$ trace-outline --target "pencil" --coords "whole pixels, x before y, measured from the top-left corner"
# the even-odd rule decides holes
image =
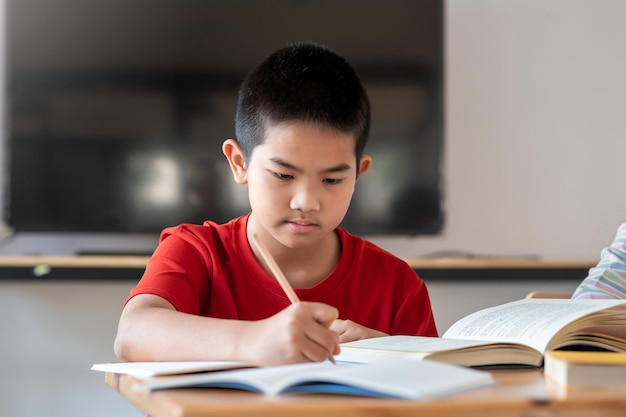
[[[253,234],[252,239],[260,254],[266,264],[276,279],[279,283],[289,299],[291,303],[295,303],[300,302],[299,298],[277,264],[269,252],[264,246],[255,234]]]
[[[300,300],[293,288],[269,252],[254,233],[251,235],[252,240],[264,261],[278,282],[292,304],[300,302]],[[336,363],[332,354],[330,354],[328,359],[334,364]]]

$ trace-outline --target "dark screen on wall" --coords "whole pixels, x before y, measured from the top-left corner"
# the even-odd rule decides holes
[[[373,157],[373,167],[359,180],[353,201],[342,227],[361,235],[438,234],[442,228],[443,64],[443,1],[309,1],[77,0],[8,0],[7,5],[7,122],[6,127],[5,222],[16,231],[33,231],[151,233],[181,222],[200,223],[207,219],[222,222],[249,211],[245,187],[235,184],[220,148],[224,139],[234,137],[234,117],[237,90],[245,74],[268,54],[290,42],[311,40],[324,44],[348,59],[359,73],[372,102],[372,129],[366,152]]]

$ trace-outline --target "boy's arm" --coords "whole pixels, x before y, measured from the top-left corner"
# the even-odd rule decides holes
[[[337,310],[325,304],[304,302],[293,304],[275,315],[263,320],[255,321],[231,320],[198,316],[179,312],[166,300],[156,295],[142,294],[131,298],[125,306],[120,318],[115,345],[115,353],[123,361],[223,360],[242,361],[257,365],[266,365],[325,360],[330,354],[339,354],[338,335],[327,328],[337,316]]]

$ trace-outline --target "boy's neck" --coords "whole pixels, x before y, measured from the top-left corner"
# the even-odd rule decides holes
[[[337,233],[333,233],[328,236],[327,242],[318,245],[314,248],[309,248],[288,253],[286,251],[282,256],[278,256],[276,261],[291,284],[295,288],[306,288],[311,287],[321,282],[333,272],[339,261],[341,254],[341,246],[339,237]]]
[[[329,235],[323,240],[314,245],[305,248],[291,249],[283,246],[279,249],[275,246],[272,248],[268,248],[276,263],[292,286],[295,288],[306,288],[311,287],[324,280],[327,276],[331,274],[338,264],[341,254],[341,242],[338,234],[335,232]],[[272,273],[260,256],[252,246],[257,260],[271,277]]]

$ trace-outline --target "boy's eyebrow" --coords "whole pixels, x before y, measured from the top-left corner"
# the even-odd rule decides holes
[[[323,173],[331,173],[349,171],[352,167],[348,164],[342,163],[336,166],[330,167],[321,171]],[[273,157],[269,160],[285,168],[298,172],[302,172],[301,169],[289,163],[278,157]]]

